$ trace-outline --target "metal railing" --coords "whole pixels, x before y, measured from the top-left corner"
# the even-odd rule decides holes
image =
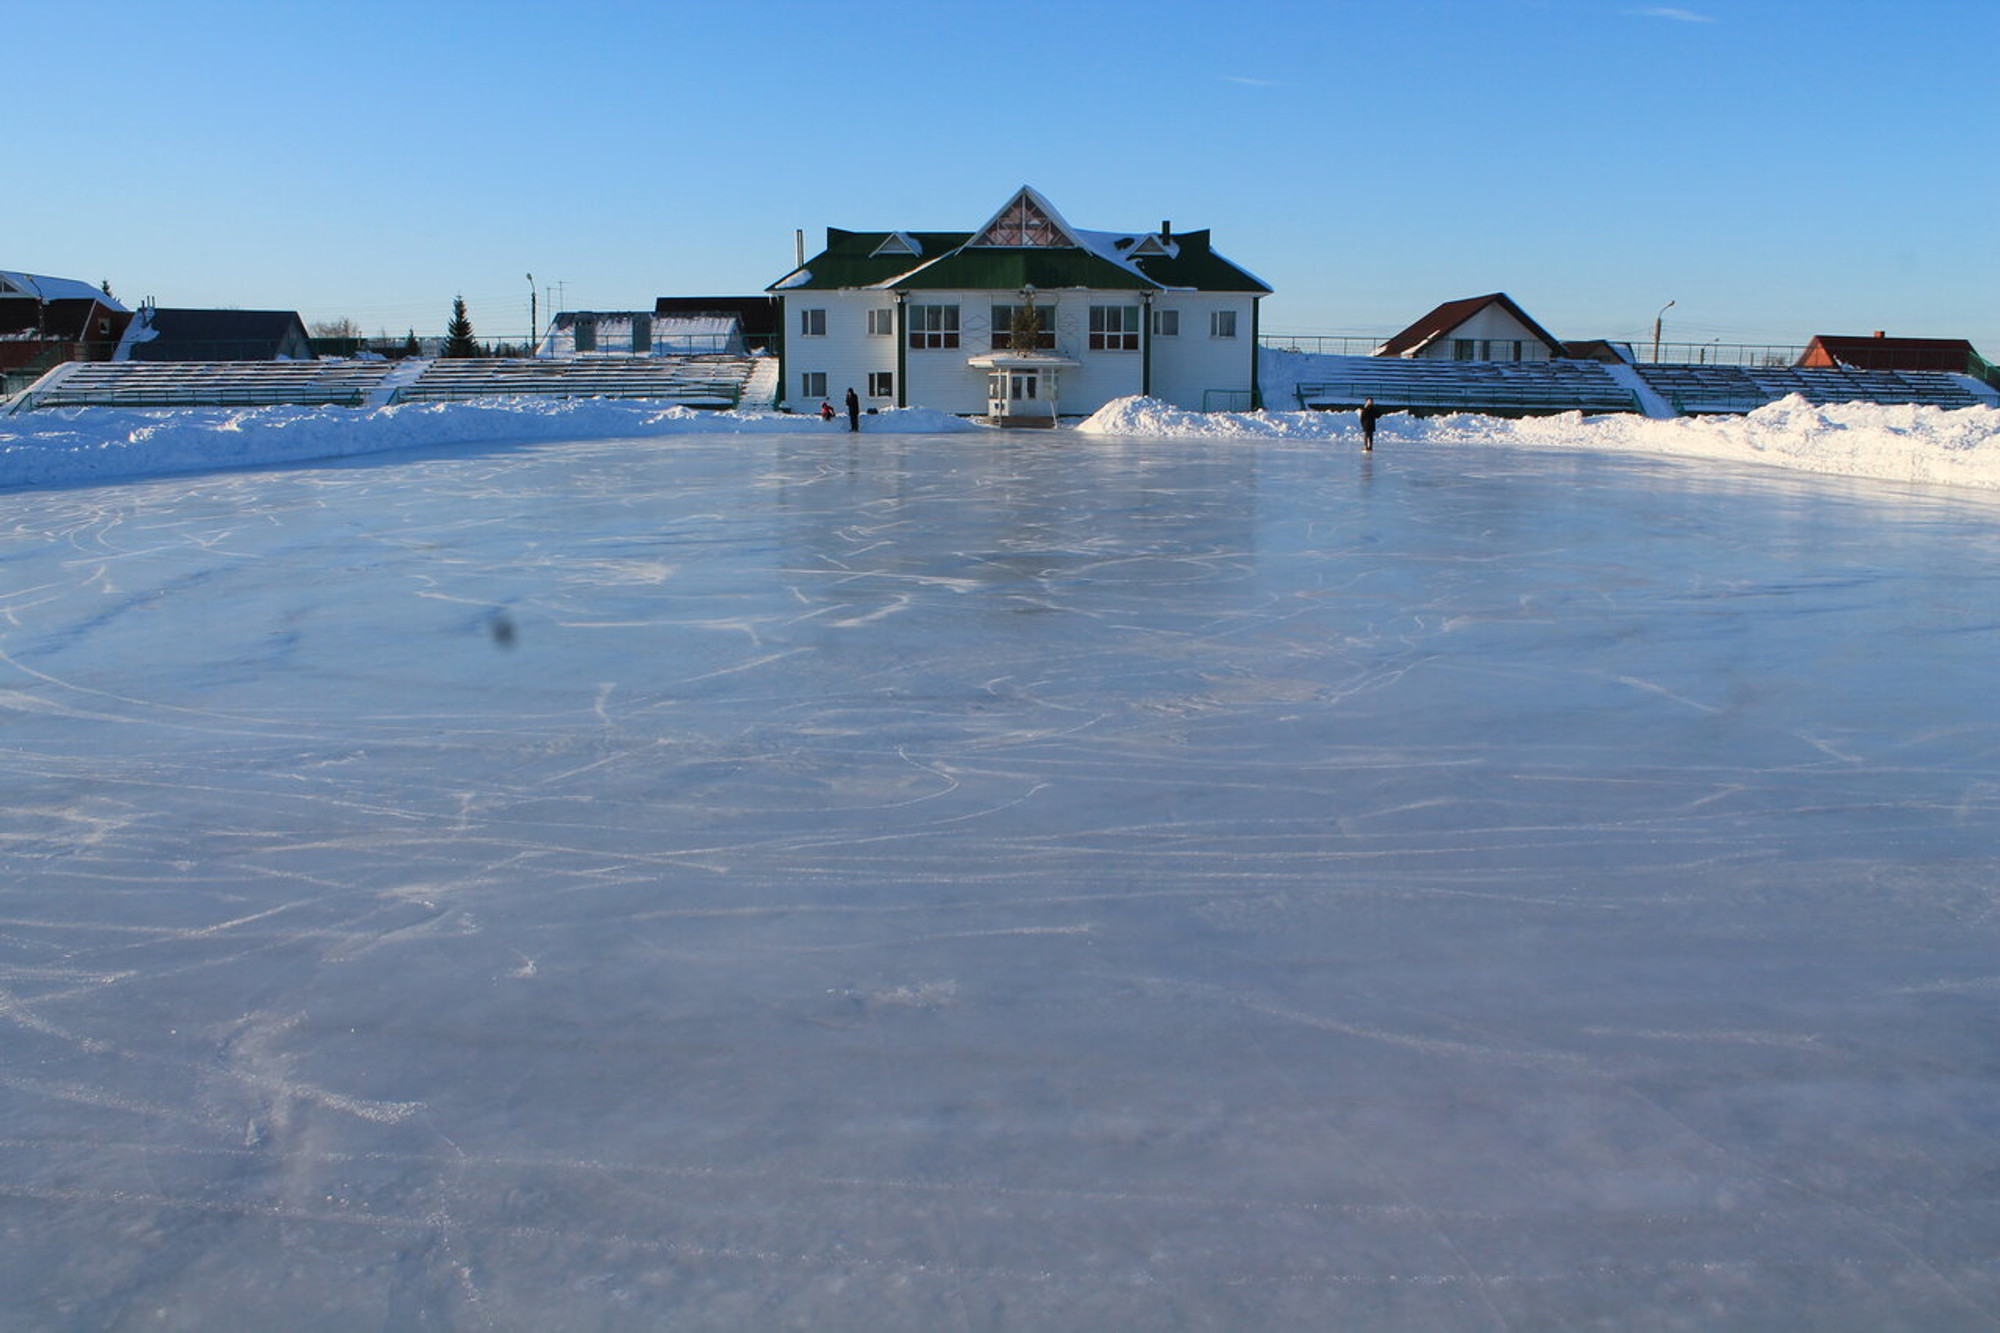
[[[1259,334],[1259,346],[1271,350],[1302,352],[1324,355],[1368,356],[1387,340],[1387,336],[1320,334],[1267,334]]]
[[[1656,350],[1650,339],[1620,344],[1630,348],[1636,362],[1643,364],[1682,365],[1709,365],[1766,368],[1787,368],[1795,365],[1805,350],[1804,345],[1749,344],[1725,343],[1715,340],[1704,343],[1680,342],[1661,342]]]
[[[1722,343],[1719,339],[1707,342],[1661,342],[1656,350],[1650,340],[1610,339],[1614,345],[1628,349],[1638,363],[1788,367],[1794,365],[1805,350],[1804,345]],[[1387,335],[1335,334],[1273,334],[1260,335],[1259,346],[1272,350],[1304,352],[1322,355],[1370,356],[1387,341]]]

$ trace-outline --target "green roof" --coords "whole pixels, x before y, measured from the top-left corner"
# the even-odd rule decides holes
[[[1133,262],[1146,276],[1164,287],[1185,289],[1268,293],[1272,289],[1268,285],[1214,252],[1210,247],[1210,231],[1204,230],[1174,234],[1171,243],[1178,249],[1178,254],[1140,257]]]
[[[900,287],[925,290],[1018,290],[1029,285],[1045,290],[1072,288],[1141,290],[1153,286],[1144,278],[1085,249],[1070,247],[1033,247],[1011,248],[967,247],[926,266],[896,283]]]
[[[803,270],[808,276],[804,281],[791,281],[792,274],[767,290],[815,290],[861,288],[877,286],[963,245],[972,236],[970,232],[851,232],[829,227],[825,250],[807,262]],[[915,242],[922,252],[914,256],[902,252],[876,256],[874,252],[891,237],[900,234]]]
[[[1266,293],[1270,287],[1210,249],[1208,230],[1177,234],[1167,243],[1178,252],[1118,262],[1087,246],[997,247],[968,245],[974,232],[851,232],[829,227],[825,250],[767,289],[775,291],[836,290],[889,286],[917,290],[1015,291],[1030,285],[1040,289],[1144,290],[1154,288]],[[874,253],[894,236],[908,237],[921,253]],[[1136,245],[1142,234],[1129,238]]]

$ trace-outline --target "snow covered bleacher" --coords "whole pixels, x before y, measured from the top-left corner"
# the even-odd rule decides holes
[[[1696,365],[1640,365],[1633,368],[1643,380],[1682,415],[1746,412],[1797,393],[1815,404],[1859,402],[1929,405],[1953,409],[1994,403],[1967,377],[1940,371],[1861,370],[1832,368],[1710,366]]]
[[[753,368],[753,358],[742,355],[689,355],[679,356],[586,357],[524,360],[472,359],[431,361],[414,382],[396,391],[395,402],[435,402],[499,396],[645,398],[704,408],[735,408]]]
[[[453,401],[499,396],[637,398],[701,408],[735,408],[759,359],[739,354],[520,360],[480,359],[415,361],[357,360],[241,362],[73,362],[58,366],[22,393],[12,404],[11,411],[80,406],[155,407],[294,405],[310,406]]]
[[[220,362],[68,362],[56,367],[24,391],[12,410],[82,406],[152,407],[294,405],[361,405],[396,363],[384,361],[322,361]]]
[[[1319,358],[1336,372],[1327,378],[1299,383],[1295,391],[1300,408],[1353,409],[1369,397],[1386,410],[1427,412],[1460,411],[1506,416],[1545,415],[1566,412],[1633,412],[1639,410],[1633,394],[1601,362],[1569,360],[1503,362],[1356,356]]]

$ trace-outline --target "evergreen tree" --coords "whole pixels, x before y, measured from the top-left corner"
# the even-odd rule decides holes
[[[422,350],[412,328],[408,333],[402,349],[402,356],[406,358],[420,356]]]
[[[1010,325],[1010,347],[1014,352],[1031,352],[1036,349],[1042,332],[1040,311],[1034,302],[1034,295],[1032,289],[1023,292],[1023,303],[1014,307]]]
[[[447,339],[442,355],[448,358],[473,358],[481,354],[473,336],[473,330],[462,295],[454,297],[452,315],[446,329]]]

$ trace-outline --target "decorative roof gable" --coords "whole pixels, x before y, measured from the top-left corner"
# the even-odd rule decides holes
[[[921,245],[905,232],[892,232],[881,241],[870,254],[871,258],[889,255],[914,256],[922,255]]]
[[[967,243],[969,247],[993,248],[1076,248],[1080,245],[1073,232],[1048,201],[1025,184],[1010,201]]]

